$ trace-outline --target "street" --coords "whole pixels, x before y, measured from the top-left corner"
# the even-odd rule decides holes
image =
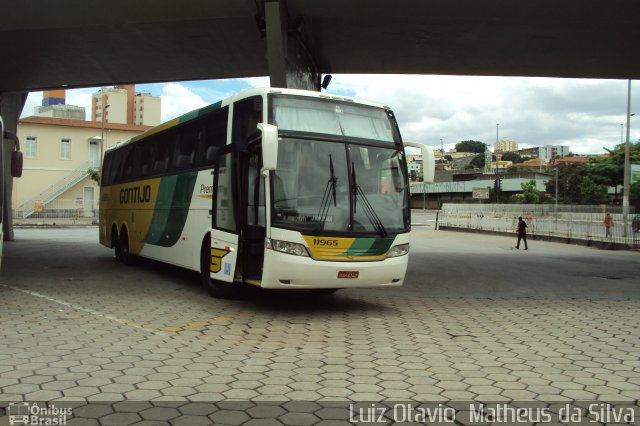
[[[640,253],[627,251],[608,251],[532,240],[528,251],[513,249],[515,238],[437,231],[428,225],[413,227],[409,273],[404,287],[393,290],[352,289],[321,297],[304,292],[258,292],[238,301],[212,299],[199,285],[197,274],[146,260],[131,268],[114,262],[113,253],[98,244],[96,228],[16,229],[16,241],[6,244],[0,283],[0,340],[0,390],[4,406],[17,401],[45,401],[71,404],[75,412],[68,424],[128,424],[151,420],[155,424],[258,424],[268,418],[275,424],[350,424],[346,402],[415,401],[427,403],[454,401],[516,401],[549,404],[575,400],[632,402],[640,399],[640,279]]]

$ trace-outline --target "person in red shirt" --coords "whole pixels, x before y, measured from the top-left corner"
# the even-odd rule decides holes
[[[603,224],[605,228],[606,237],[609,238],[611,237],[611,228],[613,225],[612,217],[611,217],[610,213],[606,213],[603,223]]]

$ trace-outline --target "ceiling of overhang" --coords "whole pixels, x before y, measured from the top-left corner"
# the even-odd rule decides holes
[[[396,0],[392,2],[367,0],[286,0],[289,17],[308,35],[309,47],[321,73],[378,73],[628,78],[640,78],[640,60],[636,54],[640,36],[640,2],[633,0]],[[68,0],[63,2],[21,2],[10,0],[13,4],[0,15],[0,50],[3,59],[0,68],[0,91],[29,91],[55,87],[84,87],[130,82],[179,81],[268,75],[266,43],[256,23],[256,16],[261,10],[261,0],[195,0],[179,2],[165,0],[109,1]]]

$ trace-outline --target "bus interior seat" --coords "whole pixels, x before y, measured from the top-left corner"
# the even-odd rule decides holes
[[[181,154],[177,156],[176,167],[179,169],[184,169],[189,167],[190,165],[190,155]]]
[[[212,145],[208,147],[206,151],[206,162],[208,163],[213,161],[216,153],[216,147]]]
[[[164,160],[158,160],[154,162],[153,171],[156,172],[162,172],[166,171],[166,159]]]

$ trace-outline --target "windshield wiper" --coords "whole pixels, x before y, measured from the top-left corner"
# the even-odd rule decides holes
[[[325,189],[318,214],[318,220],[319,224],[318,228],[320,232],[323,230],[327,219],[328,213],[330,206],[330,202],[329,197],[332,196],[334,206],[338,205],[337,204],[336,198],[336,185],[338,180],[335,176],[333,163],[331,154],[329,155],[330,163],[329,161],[330,176]]]
[[[365,214],[370,222],[382,237],[387,237],[387,232],[385,227],[361,188],[357,183],[356,178],[355,165],[352,161],[352,168],[351,172],[352,178],[353,211],[354,215],[356,214],[357,198],[359,194],[361,196]]]

